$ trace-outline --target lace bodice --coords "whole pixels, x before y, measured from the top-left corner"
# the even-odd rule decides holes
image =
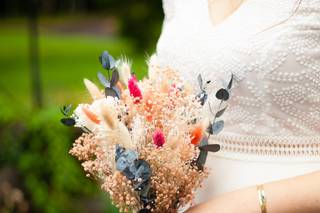
[[[248,0],[233,14],[216,27],[211,24],[208,6],[208,0],[163,0],[165,16],[162,33],[158,42],[155,60],[162,66],[169,66],[179,71],[181,75],[193,84],[197,84],[196,76],[201,73],[204,79],[212,81],[209,91],[212,95],[211,101],[215,100],[214,96],[216,88],[221,87],[221,80],[228,80],[232,72],[235,77],[235,81],[228,109],[224,115],[225,127],[221,137],[238,135],[255,137],[258,144],[265,144],[266,137],[276,138],[281,141],[281,138],[298,138],[306,145],[315,144],[314,137],[320,137],[320,0],[302,0],[297,10],[298,0]],[[235,141],[235,146],[244,145]],[[320,139],[315,143],[320,144]]]
[[[167,14],[162,34],[158,43],[157,55],[160,63],[176,68],[191,82],[196,83],[196,74],[201,72],[205,79],[216,81],[222,79],[228,79],[231,73],[235,74],[236,82],[230,102],[230,107],[224,121],[228,122],[225,130],[243,134],[289,136],[315,135],[320,133],[320,1],[304,1],[296,14],[284,23],[264,32],[260,32],[286,19],[292,14],[295,6],[294,0],[285,0],[279,1],[271,0],[249,0],[241,6],[239,10],[219,26],[215,27],[211,25],[208,13],[207,0],[169,0],[164,2],[164,7]]]

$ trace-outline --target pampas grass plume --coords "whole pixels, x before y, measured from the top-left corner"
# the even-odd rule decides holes
[[[100,91],[96,85],[94,83],[87,79],[84,79],[84,83],[89,93],[93,99],[93,100],[97,100],[103,98],[104,98],[104,96]]]
[[[119,74],[119,78],[120,82],[126,86],[128,85],[128,80],[130,79],[131,75],[131,66],[130,62],[126,59],[122,59],[120,62],[120,63],[118,67]]]
[[[117,126],[118,121],[116,115],[116,113],[112,106],[108,106],[104,104],[101,104],[101,114],[103,118],[104,121],[110,129],[115,129]]]

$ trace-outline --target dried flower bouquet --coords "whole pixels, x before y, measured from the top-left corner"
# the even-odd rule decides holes
[[[197,92],[180,79],[175,71],[167,68],[165,69],[149,64],[149,77],[139,82],[131,71],[130,64],[125,60],[116,61],[105,50],[100,57],[100,62],[107,72],[107,78],[102,73],[98,73],[98,77],[105,90],[99,89],[95,84],[85,78],[84,83],[93,100],[88,104],[79,104],[71,114],[71,106],[65,106],[61,109],[65,117],[61,120],[63,124],[81,128],[84,133],[74,143],[70,153],[80,161],[88,177],[92,177],[100,181],[102,189],[109,193],[114,204],[123,212],[177,212],[179,208],[192,203],[195,191],[209,174],[205,164],[206,158],[209,151],[216,152],[220,147],[216,144],[208,144],[208,139],[210,135],[219,133],[223,127],[223,120],[216,121],[224,112],[226,108],[218,109],[211,119],[204,115],[203,109],[208,97],[201,75],[198,76],[200,90]],[[216,98],[222,102],[228,100],[232,82],[232,76],[229,84],[216,93]]]

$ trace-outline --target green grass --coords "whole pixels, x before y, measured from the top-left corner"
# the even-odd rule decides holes
[[[81,208],[81,203],[73,203],[73,201],[82,202],[71,193],[78,194],[77,190],[83,194],[84,188],[89,190],[93,200],[99,200],[106,212],[117,212],[111,205],[105,195],[95,183],[86,179],[78,161],[72,158],[68,153],[71,143],[72,133],[60,124],[59,119],[61,117],[58,107],[64,104],[76,104],[90,100],[82,82],[83,78],[87,78],[97,83],[96,73],[103,70],[99,62],[98,57],[103,50],[107,50],[116,58],[124,55],[133,61],[133,69],[140,79],[146,74],[145,53],[137,54],[130,41],[116,37],[103,37],[84,35],[56,33],[40,28],[40,62],[41,81],[44,103],[44,110],[32,110],[32,101],[28,41],[28,31],[24,20],[0,22],[0,124],[1,150],[13,159],[12,165],[9,157],[4,156],[0,157],[0,167],[7,166],[17,169],[23,177],[23,183],[31,196],[32,204],[47,212],[56,212],[67,202],[73,208]],[[41,182],[41,174],[46,172],[50,170],[50,183]],[[14,124],[24,127],[22,133],[16,132]],[[81,187],[82,183],[87,187]],[[42,153],[43,149],[48,151]],[[84,212],[89,212],[83,209]],[[54,187],[54,189],[47,188]]]
[[[88,98],[81,79],[86,78],[98,82],[96,76],[97,71],[104,72],[97,58],[103,50],[107,50],[116,58],[124,55],[133,61],[133,69],[140,78],[146,73],[145,57],[144,53],[137,55],[129,41],[119,38],[104,38],[95,36],[54,33],[43,30],[40,30],[40,37],[39,41],[40,49],[40,68],[41,72],[42,88],[45,106],[57,106],[66,103],[76,103],[80,101],[86,101]],[[30,109],[32,97],[31,90],[30,72],[28,41],[29,41],[27,27],[22,23],[15,25],[8,25],[0,26],[0,109],[6,105],[17,109]]]

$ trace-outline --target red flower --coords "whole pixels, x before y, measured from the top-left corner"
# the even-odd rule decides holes
[[[194,145],[198,145],[200,141],[201,140],[203,135],[203,131],[202,127],[199,126],[197,127],[192,131],[191,136],[191,143]]]
[[[161,129],[157,129],[153,134],[152,139],[153,137],[153,142],[157,147],[158,148],[163,146],[165,142],[165,138],[163,132],[162,133]]]
[[[140,89],[138,85],[136,77],[133,75],[132,75],[128,82],[128,88],[130,92],[130,95],[135,98],[135,102],[133,103],[139,103],[142,98],[142,94]]]

